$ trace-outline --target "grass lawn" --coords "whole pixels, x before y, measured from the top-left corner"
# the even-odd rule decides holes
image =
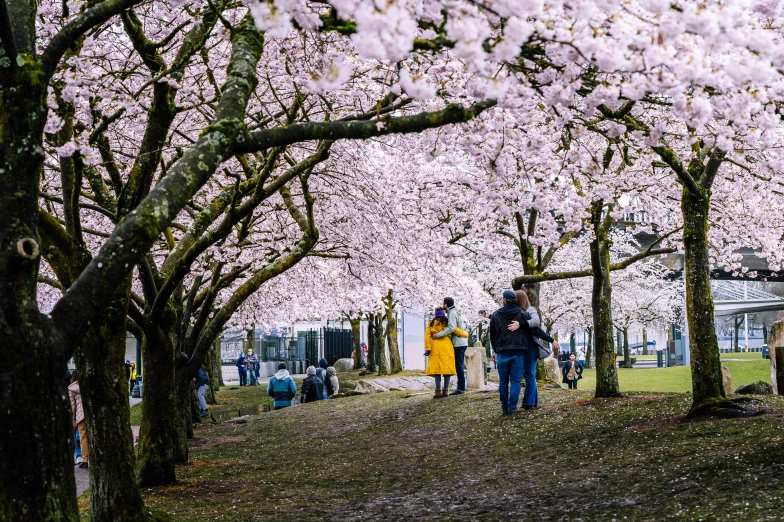
[[[618,368],[619,385],[622,392],[638,391],[645,392],[685,393],[692,390],[690,367],[683,366],[666,368]],[[730,353],[721,355],[722,363],[727,366],[730,371],[735,388],[759,380],[770,382],[770,360],[761,358],[760,353]],[[582,390],[593,390],[595,386],[595,369],[586,369],[583,373],[583,378],[578,385]]]
[[[784,397],[766,397],[756,405],[768,409],[765,415],[744,419],[692,422],[683,419],[691,400],[686,394],[631,394],[620,400],[593,400],[588,392],[540,391],[540,408],[514,417],[501,417],[497,393],[475,393],[433,401],[428,394],[383,393],[343,398],[262,414],[242,424],[199,425],[191,445],[191,463],[178,468],[178,484],[143,491],[148,508],[169,513],[176,521],[335,520],[715,520],[768,520],[780,517],[784,490]]]

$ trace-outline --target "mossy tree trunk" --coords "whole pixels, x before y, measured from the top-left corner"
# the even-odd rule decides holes
[[[376,334],[375,341],[377,355],[378,371],[378,375],[389,375],[389,365],[386,353],[386,348],[385,344],[386,332],[384,330],[382,321],[383,321],[381,312],[377,312],[374,316]]]
[[[353,370],[360,370],[362,367],[362,352],[360,334],[361,320],[361,316],[349,319],[351,327],[354,358]]]
[[[710,191],[703,188],[695,194],[685,186],[682,193],[681,207],[684,225],[683,238],[685,254],[686,311],[690,337],[689,341],[693,391],[693,412],[708,408],[725,399],[718,341],[714,325],[714,306],[710,283],[710,262],[708,236],[708,220],[710,208]]]
[[[142,354],[144,361],[144,388],[141,425],[138,447],[137,472],[139,484],[144,487],[171,484],[176,480],[174,464],[175,460],[174,450],[177,439],[176,416],[175,370],[177,341],[174,335],[176,323],[175,311],[170,307],[160,324],[151,326],[146,330],[142,346]]]
[[[386,329],[386,340],[389,348],[390,366],[390,374],[400,373],[403,368],[399,348],[397,330],[397,323],[394,309],[395,303],[392,296],[392,291],[390,290],[384,300],[384,310],[387,324]]]
[[[593,326],[595,334],[596,366],[596,397],[619,397],[620,395],[616,365],[616,356],[613,343],[613,327],[611,309],[610,259],[609,255],[610,241],[607,234],[608,230],[606,223],[611,219],[609,211],[606,218],[602,220],[603,201],[599,200],[592,204],[591,209],[594,238],[590,245],[591,260],[593,275],[592,304],[593,316]]]
[[[125,328],[131,283],[129,278],[118,291],[115,299],[109,306],[100,325],[91,328],[77,350],[75,355],[87,427],[89,454],[91,520],[110,522],[117,520],[144,520],[147,514],[136,480],[135,466],[136,462],[130,420],[130,411],[128,397],[128,387],[124,378],[124,359],[126,344],[126,332]]]

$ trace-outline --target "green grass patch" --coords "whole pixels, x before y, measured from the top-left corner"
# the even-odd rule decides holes
[[[758,407],[766,407],[768,414],[744,419],[690,422],[683,418],[692,401],[686,394],[631,394],[623,399],[594,400],[590,392],[540,391],[540,408],[514,417],[501,417],[497,393],[475,393],[433,401],[427,394],[407,397],[405,393],[370,394],[299,406],[250,418],[247,423],[198,426],[189,464],[178,468],[178,484],[144,491],[148,508],[167,512],[180,522],[196,521],[319,520],[698,520],[703,519],[758,520],[779,518],[784,488],[784,438],[780,428],[784,415],[784,397],[765,397]]]

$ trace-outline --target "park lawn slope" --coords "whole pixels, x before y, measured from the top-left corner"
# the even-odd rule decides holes
[[[764,415],[744,419],[692,422],[683,419],[692,399],[686,394],[633,394],[617,400],[592,400],[589,392],[541,391],[541,409],[511,417],[501,417],[497,393],[475,393],[433,401],[428,394],[385,393],[351,397],[300,406],[249,418],[247,422],[199,426],[191,447],[191,463],[178,468],[178,485],[144,490],[148,508],[168,512],[180,522],[202,520],[242,521],[257,520],[488,520],[511,519],[568,520],[608,520],[612,519],[661,520],[705,519],[758,520],[778,518],[784,493],[784,397],[765,397],[749,406],[768,410]]]

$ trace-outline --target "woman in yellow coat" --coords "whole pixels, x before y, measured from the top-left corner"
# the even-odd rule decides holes
[[[446,328],[448,324],[445,309],[439,308],[435,310],[434,318],[429,322],[425,332],[425,347],[428,358],[426,371],[426,375],[435,377],[435,393],[434,398],[447,397],[450,377],[456,374],[455,357],[450,335],[439,339],[432,338],[432,334],[438,333]],[[453,335],[460,337],[468,337],[468,333],[456,327]],[[443,375],[443,388],[440,387]]]

